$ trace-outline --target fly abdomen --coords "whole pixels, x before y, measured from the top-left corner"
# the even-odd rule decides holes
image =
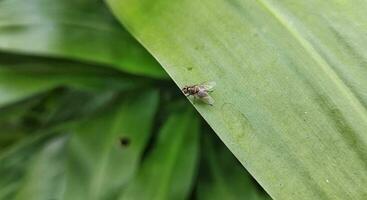
[[[206,97],[208,95],[206,91],[202,90],[200,90],[197,92],[197,96],[201,98],[204,97]]]

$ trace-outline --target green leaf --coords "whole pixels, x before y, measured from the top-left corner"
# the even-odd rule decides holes
[[[367,177],[367,85],[366,51],[367,39],[365,31],[367,27],[367,3],[359,0],[342,1],[338,0],[324,1],[259,0],[255,1],[235,0],[205,0],[201,1],[187,0],[181,1],[161,0],[153,2],[149,0],[108,0],[111,7],[120,20],[131,32],[157,59],[179,86],[195,84],[205,81],[214,81],[218,84],[212,95],[216,102],[213,107],[203,104],[194,105],[233,153],[264,188],[275,199],[366,199]]]
[[[31,176],[38,172],[39,168],[46,166],[41,163],[37,162],[43,159],[44,162],[49,162],[56,156],[57,158],[57,151],[53,152],[47,152],[49,151],[43,148],[52,142],[55,135],[49,132],[47,133],[41,133],[36,136],[30,136],[13,146],[8,150],[0,154],[0,172],[1,176],[0,183],[0,199],[4,200],[15,199],[20,188],[26,189],[22,192],[27,192],[26,188],[30,189],[34,183],[33,189],[44,189],[40,183],[45,183],[38,177],[35,179]],[[57,167],[50,169],[49,168],[46,176],[46,172],[42,178],[47,179],[52,179],[52,175],[56,175],[59,171],[61,169]],[[57,182],[49,183],[47,183],[55,187],[48,187],[55,189],[56,185],[52,185]],[[27,175],[28,173],[28,179],[27,184],[25,184]],[[31,194],[34,195],[43,195],[41,194]],[[60,131],[56,131],[56,133],[60,133]],[[31,184],[32,181],[37,181]]]
[[[144,84],[139,77],[129,76],[120,72],[94,65],[88,65],[76,62],[53,59],[43,59],[25,56],[17,56],[9,54],[0,54],[0,107],[12,103],[22,100],[22,99],[48,91],[54,88],[64,86],[81,90],[92,91],[101,91],[115,89],[125,90],[138,87]],[[145,84],[149,83],[148,79]]]
[[[185,112],[172,114],[161,129],[153,149],[144,161],[138,175],[128,186],[120,199],[127,200],[133,199],[136,200],[144,200],[149,199],[154,200],[187,199],[192,186],[198,155],[198,134],[199,122],[191,109]]]
[[[130,96],[120,104],[111,106],[104,112],[97,113],[98,115],[86,120],[63,123],[56,127],[47,128],[47,134],[30,134],[17,144],[0,155],[0,173],[2,177],[0,181],[0,199],[61,199],[64,195],[66,199],[83,199],[87,197],[98,199],[115,199],[124,185],[131,179],[134,174],[145,146],[149,139],[151,126],[158,102],[158,93],[154,91],[145,91],[141,94]],[[56,132],[62,136],[55,138]],[[65,183],[65,171],[67,178]],[[68,108],[75,110],[72,106]],[[68,135],[72,136],[66,139]]]
[[[118,98],[121,93],[120,91],[107,91],[91,93],[60,88],[26,100],[0,108],[0,126],[2,131],[0,133],[0,151],[6,148],[24,137],[29,136],[41,130],[47,131],[56,126],[63,125],[76,120],[81,120],[100,112],[111,106]]]
[[[63,191],[65,180],[64,169],[65,171],[65,151],[66,135],[64,136],[55,138],[55,139],[48,141],[39,153],[32,155],[33,158],[31,162],[27,167],[28,168],[27,173],[23,181],[21,182],[20,187],[14,199],[18,200],[22,200],[26,199],[31,200],[42,200],[59,199]]]
[[[32,98],[27,101],[9,106],[0,108],[0,127],[3,129],[0,133],[0,155],[4,149],[6,149],[14,143],[21,139],[26,135],[23,130],[21,130],[24,124],[23,122],[24,118],[23,117],[27,115],[31,109],[40,103],[39,99]]]
[[[217,137],[208,135],[213,133],[208,133],[204,135],[202,155],[202,160],[197,189],[197,199],[200,200],[244,200],[242,199],[251,200],[269,199],[265,193],[260,193],[260,188],[250,175],[245,171],[243,167],[228,149],[221,143]]]
[[[64,199],[115,199],[122,189],[133,176],[139,163],[140,158],[147,143],[150,135],[153,119],[158,103],[158,93],[155,91],[141,91],[140,95],[131,96],[119,106],[113,107],[114,110],[99,115],[93,119],[85,121],[76,130],[70,141],[69,146],[67,170],[67,180]]]
[[[153,57],[116,22],[102,1],[98,0],[64,0],[60,1],[46,0],[32,0],[25,2],[18,0],[4,0],[0,2],[0,50],[18,53],[74,59],[102,63],[133,74],[143,75],[158,78],[165,78],[166,74]]]

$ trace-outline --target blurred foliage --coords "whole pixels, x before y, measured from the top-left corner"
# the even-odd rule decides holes
[[[64,58],[68,58],[76,60],[101,63],[133,74],[151,76],[158,78],[167,77],[163,70],[159,65],[147,52],[142,46],[133,39],[131,35],[122,28],[110,13],[102,1],[98,0],[64,0],[60,1],[40,0],[32,0],[25,3],[20,0],[2,0],[0,3],[0,50],[19,53],[52,57]]]
[[[95,0],[31,0],[26,2],[17,0],[2,0],[0,4],[0,175],[0,199],[38,200],[63,199],[105,199],[109,200],[118,199],[210,199],[214,196],[219,199],[268,199],[268,197],[194,110],[181,93],[152,56],[118,24],[106,7],[103,2]]]

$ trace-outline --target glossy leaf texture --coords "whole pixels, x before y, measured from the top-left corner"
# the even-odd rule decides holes
[[[0,2],[0,50],[23,54],[27,54],[61,58],[67,58],[91,62],[96,62],[114,67],[125,72],[157,78],[165,78],[166,74],[153,57],[118,24],[101,0],[65,0],[61,1],[45,0],[33,0],[25,2],[18,0],[4,0]]]
[[[171,114],[160,130],[157,141],[155,143],[152,150],[144,161],[139,172],[123,192],[119,199],[124,200],[144,200],[149,199],[154,200],[187,199],[191,192],[196,171],[198,155],[199,141],[199,122],[191,108],[188,110]]]
[[[196,108],[239,160],[274,199],[363,199],[367,198],[367,101],[366,35],[367,23],[367,2],[359,0],[342,1],[336,0],[327,1],[255,0],[205,0],[201,1],[187,0],[181,1],[159,0],[154,2],[147,0],[107,0],[115,14],[129,30],[155,57],[179,86],[200,83],[204,81],[214,81],[218,84],[211,94],[215,101],[213,106],[195,104]]]

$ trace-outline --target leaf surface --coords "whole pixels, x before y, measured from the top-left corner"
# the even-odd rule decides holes
[[[111,111],[98,115],[96,118],[86,121],[76,128],[68,146],[67,172],[66,185],[64,199],[88,199],[92,200],[105,199],[115,199],[130,179],[132,179],[137,169],[141,157],[150,135],[153,122],[153,117],[157,108],[158,102],[158,93],[155,91],[146,91],[136,96],[132,96]]]
[[[32,156],[33,158],[27,167],[27,169],[25,177],[21,183],[14,200],[22,200],[26,199],[31,200],[40,200],[59,199],[63,192],[65,181],[65,146],[67,135],[64,136],[55,138],[49,141],[42,147],[40,152],[38,152]]]
[[[152,2],[148,0],[108,0],[109,5],[120,20],[130,31],[155,57],[179,86],[201,83],[205,81],[214,81],[218,84],[211,94],[215,101],[214,106],[195,104],[196,108],[239,160],[274,199],[367,199],[367,176],[367,78],[366,55],[367,3],[360,0],[342,1],[338,0],[324,1],[313,0],[305,2],[262,0],[205,0],[201,1],[187,0],[179,1],[161,0]]]
[[[193,111],[190,109],[184,112],[171,114],[171,115],[160,130],[158,138],[153,149],[144,161],[136,178],[131,182],[123,193],[120,199],[123,200],[128,200],[132,199],[137,200],[142,200],[149,199],[154,200],[187,199],[191,191],[192,184],[195,173],[196,165],[198,157],[198,134],[199,122]]]
[[[204,135],[201,166],[198,181],[197,192],[196,192],[198,200],[245,200],[260,200],[271,199],[263,192],[261,192],[261,188],[245,170],[243,167],[228,149],[223,144],[212,132],[209,132]]]
[[[53,179],[62,172],[63,165],[62,158],[64,156],[59,154],[63,151],[62,141],[67,137],[67,133],[63,132],[56,132],[59,133],[65,133],[65,137],[58,137],[57,139],[53,139],[55,135],[51,133],[42,133],[38,135],[30,136],[0,154],[0,172],[2,175],[0,181],[0,199],[3,200],[20,198],[27,199],[47,199],[56,194],[60,185],[58,185],[63,179]],[[45,170],[45,167],[53,165],[55,166],[43,174],[41,171]],[[39,178],[40,173],[42,173],[44,179]],[[28,198],[23,198],[24,194]]]
[[[166,74],[152,56],[119,25],[108,10],[102,1],[96,0],[65,0],[61,1],[45,0],[31,0],[26,3],[20,0],[4,0],[0,2],[0,50],[24,54],[38,55],[52,57],[67,58],[91,62],[95,62],[111,66],[126,72],[158,78],[165,78]]]
[[[96,65],[90,65],[77,62],[54,59],[43,59],[35,57],[11,55],[12,54],[0,54],[0,107],[13,103],[58,87],[66,87],[88,91],[102,91],[116,89],[125,90],[135,88],[150,82],[148,79],[146,83],[140,82],[141,78],[127,75],[116,70],[113,70]]]

